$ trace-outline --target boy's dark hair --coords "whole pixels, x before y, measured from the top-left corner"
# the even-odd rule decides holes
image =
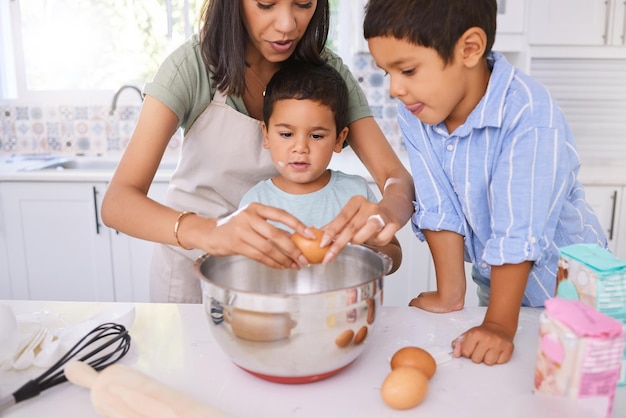
[[[333,112],[338,134],[347,125],[348,111],[348,89],[344,80],[337,70],[326,64],[312,64],[294,60],[289,60],[274,75],[268,84],[265,93],[263,107],[263,118],[266,126],[273,112],[274,105],[277,101],[289,99],[304,100],[311,100],[326,106]]]
[[[242,0],[205,0],[202,8],[199,32],[201,52],[205,66],[213,72],[212,79],[220,91],[238,96],[242,95],[245,89],[245,74],[246,68],[245,51],[249,36],[243,22]],[[321,63],[325,61],[321,54],[325,46],[329,30],[330,8],[328,0],[318,0],[316,8],[311,20],[304,34],[291,57],[302,60],[315,63]]]
[[[435,49],[446,64],[452,61],[454,48],[457,42],[464,32],[473,26],[483,29],[486,34],[487,41],[485,51],[485,58],[491,50],[495,39],[497,12],[497,0],[369,0],[366,6],[366,11],[364,21],[364,35],[365,39],[376,37],[391,37],[409,42],[421,46]]]

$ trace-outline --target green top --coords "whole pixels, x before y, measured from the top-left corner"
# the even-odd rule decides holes
[[[626,270],[626,260],[617,259],[614,254],[596,244],[580,243],[559,248],[561,256],[568,257],[578,262],[599,273],[609,273],[624,270]]]
[[[151,82],[147,83],[144,89],[145,94],[152,96],[170,108],[178,117],[180,126],[187,132],[201,113],[205,110],[215,93],[215,85],[202,59],[198,34],[195,34],[168,56],[162,64]],[[349,106],[348,119],[349,123],[372,115],[364,93],[348,68],[338,56],[327,48],[322,52],[329,65],[338,70],[346,82],[349,92]],[[229,96],[226,103],[239,112],[249,116],[242,98]]]

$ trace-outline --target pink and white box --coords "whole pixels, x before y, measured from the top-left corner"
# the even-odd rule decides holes
[[[620,376],[625,340],[623,323],[579,301],[555,297],[546,301],[545,308],[540,317],[539,341],[535,371],[535,392],[581,400],[596,400],[603,397],[606,402],[595,403],[606,408],[606,418],[610,417],[615,393]]]

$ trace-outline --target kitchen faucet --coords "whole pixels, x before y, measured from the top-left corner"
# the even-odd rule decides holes
[[[144,98],[142,92],[137,86],[130,84],[125,84],[120,87],[114,95],[113,98],[109,115],[113,115],[117,105],[117,101],[120,94],[123,90],[128,89],[132,89],[136,91],[139,95],[142,101],[143,101]]]

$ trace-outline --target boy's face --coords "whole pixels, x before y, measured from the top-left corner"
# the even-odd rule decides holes
[[[327,167],[332,157],[333,152],[340,152],[349,128],[343,128],[338,137],[333,113],[328,107],[312,100],[303,100],[287,99],[276,101],[268,125],[262,124],[264,136],[264,147],[270,150],[272,159],[280,175],[273,180],[275,185],[288,193],[299,194],[309,193],[320,189],[326,185],[328,181]]]
[[[456,59],[446,65],[435,49],[416,45],[404,40],[391,37],[375,37],[368,40],[369,49],[378,66],[390,75],[390,94],[403,102],[409,111],[423,122],[431,125],[445,121],[451,131],[450,122],[455,127],[463,123],[475,105],[473,104],[467,110],[463,103],[466,98],[465,80],[467,76],[461,59]]]

